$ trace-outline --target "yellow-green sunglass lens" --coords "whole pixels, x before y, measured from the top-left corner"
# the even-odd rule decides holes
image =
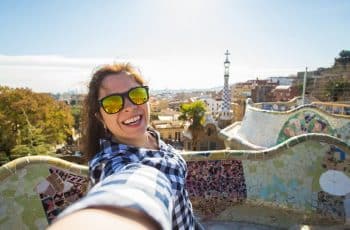
[[[122,96],[116,95],[112,95],[114,96],[110,96],[104,99],[103,98],[102,105],[103,107],[106,112],[112,114],[112,113],[116,113],[122,109],[123,105],[123,101]]]
[[[148,101],[148,97],[147,90],[144,88],[139,87],[134,89],[129,92],[129,97],[131,101],[135,104],[140,105],[146,103]]]

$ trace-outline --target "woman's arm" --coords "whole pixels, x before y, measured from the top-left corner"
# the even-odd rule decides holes
[[[50,229],[72,229],[79,226],[85,229],[110,229],[110,227],[122,229],[172,229],[172,223],[173,200],[170,182],[162,172],[152,167],[139,164],[129,164],[121,171],[105,178],[93,187],[87,195],[73,204],[61,213]]]
[[[72,229],[80,229],[82,226],[85,230],[96,229],[115,229],[116,227],[119,229],[141,229],[139,230],[148,229],[161,229],[159,224],[149,217],[140,211],[128,208],[120,208],[100,207],[98,208],[90,208],[81,210],[73,213],[63,218],[56,222],[47,229],[51,230]]]

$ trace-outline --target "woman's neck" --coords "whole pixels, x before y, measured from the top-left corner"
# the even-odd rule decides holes
[[[117,142],[123,144],[141,148],[154,149],[159,149],[157,141],[155,137],[151,135],[149,131],[146,131],[144,135],[140,138],[136,139],[126,139],[116,138]]]

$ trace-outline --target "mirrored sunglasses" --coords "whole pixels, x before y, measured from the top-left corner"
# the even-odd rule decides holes
[[[149,99],[149,90],[148,86],[140,86],[129,89],[127,92],[123,93],[117,93],[109,95],[99,100],[100,105],[106,113],[110,114],[114,114],[117,113],[123,109],[125,104],[125,98],[126,96],[129,100],[129,101],[136,105],[141,105],[146,103]]]

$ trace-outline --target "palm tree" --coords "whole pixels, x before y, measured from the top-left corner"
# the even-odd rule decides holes
[[[196,150],[196,149],[198,142],[199,134],[204,131],[204,127],[203,126],[205,118],[206,106],[203,101],[194,101],[196,102],[182,104],[180,107],[181,116],[180,114],[179,118],[180,120],[189,121],[191,125],[187,128],[191,132],[192,138],[192,150]]]

